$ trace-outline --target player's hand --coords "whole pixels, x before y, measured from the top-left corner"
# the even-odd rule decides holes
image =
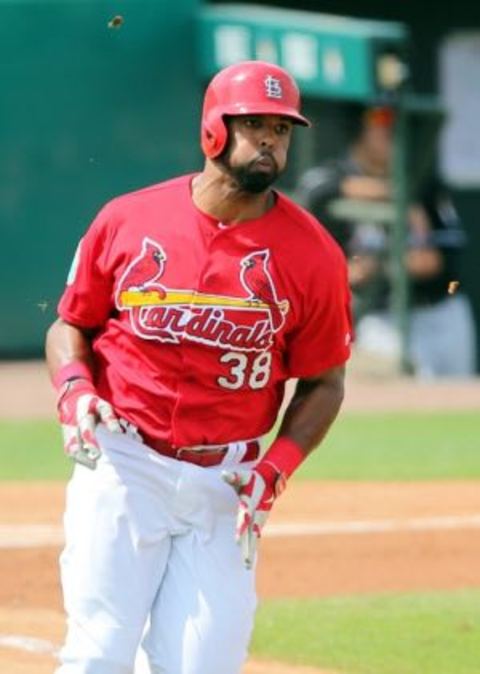
[[[120,424],[110,404],[99,397],[92,383],[86,379],[79,378],[66,382],[57,402],[58,413],[62,428],[65,453],[79,463],[91,469],[95,469],[97,461],[101,453],[100,447],[95,436],[95,428],[99,422],[104,423],[109,431],[121,433],[122,431]]]
[[[286,480],[273,465],[266,461],[261,461],[253,470],[245,471],[223,471],[222,476],[225,482],[233,487],[239,496],[239,503],[236,527],[236,540],[240,545],[244,564],[247,569],[252,568],[255,560],[257,543],[270,511],[276,498],[285,488]]]

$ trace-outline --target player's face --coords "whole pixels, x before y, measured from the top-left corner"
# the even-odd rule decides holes
[[[229,136],[229,144],[226,152],[222,157],[221,161],[229,173],[235,180],[243,191],[251,193],[260,193],[266,190],[286,168],[288,150],[291,138],[293,123],[287,118],[275,115],[248,115],[232,117],[228,120]]]

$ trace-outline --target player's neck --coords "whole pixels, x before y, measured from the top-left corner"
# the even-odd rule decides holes
[[[225,224],[234,224],[239,222],[258,218],[265,214],[275,203],[274,193],[269,189],[259,194],[249,194],[240,190],[227,174],[206,169],[202,173],[195,177],[192,183],[192,198],[196,207]]]

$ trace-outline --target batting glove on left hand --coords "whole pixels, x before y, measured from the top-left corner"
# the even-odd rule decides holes
[[[58,411],[63,434],[65,452],[77,462],[91,469],[95,469],[97,461],[101,453],[100,448],[95,436],[95,428],[98,422],[103,422],[110,431],[121,433],[122,431],[120,424],[110,404],[99,397],[92,383],[88,379],[78,378],[66,382],[60,394],[57,404]]]
[[[257,543],[274,502],[286,486],[286,477],[272,464],[263,459],[252,471],[223,471],[222,476],[225,481],[234,488],[238,495],[240,501],[238,509],[236,528],[236,540],[241,546],[242,556],[245,567],[249,570],[254,564],[256,553]]]

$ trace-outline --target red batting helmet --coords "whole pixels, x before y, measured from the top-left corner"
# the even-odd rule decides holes
[[[211,81],[207,88],[204,99],[201,130],[201,144],[206,157],[214,158],[221,154],[227,143],[227,128],[224,121],[225,116],[268,114],[288,117],[295,123],[307,126],[311,126],[310,121],[300,114],[300,94],[294,79],[283,69],[276,65],[261,61],[245,61],[227,67],[219,72]]]

